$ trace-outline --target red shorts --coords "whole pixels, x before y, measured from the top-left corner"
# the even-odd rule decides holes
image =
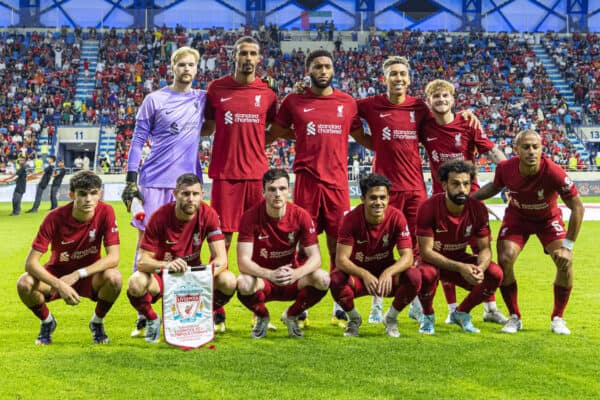
[[[279,286],[263,278],[264,287],[263,291],[265,295],[265,303],[271,301],[287,301],[296,300],[298,293],[298,281],[297,281],[290,285],[283,286]]]
[[[211,199],[211,206],[216,210],[220,217],[221,227],[223,232],[229,233],[238,231],[239,221],[242,215],[246,210],[262,201],[262,181],[256,180],[215,180],[212,182]]]
[[[87,277],[83,279],[80,279],[72,286],[79,295],[79,296],[87,298],[93,301],[98,301],[98,293],[94,292],[92,282],[93,275]],[[53,290],[46,298],[46,302],[50,302],[61,298],[57,291]]]
[[[416,247],[416,223],[417,211],[420,205],[427,199],[427,193],[423,190],[418,190],[416,191],[392,191],[390,194],[389,205],[390,205],[402,211],[407,221],[408,226],[411,233],[411,237],[413,240],[413,247]]]
[[[505,240],[510,240],[523,248],[531,234],[536,234],[545,249],[552,241],[561,240],[566,237],[566,232],[561,214],[549,220],[541,222],[531,222],[507,213],[503,220],[498,237],[498,241]]]
[[[349,192],[349,188],[341,189],[334,189],[327,186],[309,174],[300,172],[296,174],[296,178],[294,186],[294,202],[301,207],[308,211],[312,218],[318,233],[325,231],[329,236],[337,237],[342,218],[350,209]]]

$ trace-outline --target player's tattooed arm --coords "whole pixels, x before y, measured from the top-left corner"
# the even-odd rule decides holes
[[[201,136],[211,136],[215,131],[215,121],[213,120],[204,120],[203,124],[201,128]]]
[[[499,193],[502,189],[495,186],[493,182],[489,182],[478,190],[475,193],[471,194],[471,197],[481,201],[485,200],[494,196]]]
[[[208,243],[211,254],[211,262],[214,266],[214,276],[219,275],[223,271],[227,269],[228,261],[226,248],[224,240],[217,240]]]

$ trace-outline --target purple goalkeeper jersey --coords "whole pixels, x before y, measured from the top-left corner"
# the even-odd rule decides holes
[[[142,165],[139,174],[138,184],[143,187],[164,188],[175,188],[176,179],[184,173],[195,173],[202,181],[202,171],[198,157],[198,152],[203,115],[206,101],[206,91],[194,89],[186,93],[177,93],[167,86],[147,95],[141,105],[136,118],[136,123],[128,158],[128,171],[137,171],[140,162],[144,143],[148,140],[151,147],[151,152]]]

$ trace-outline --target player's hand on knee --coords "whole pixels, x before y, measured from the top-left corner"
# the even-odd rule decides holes
[[[142,202],[144,201],[143,197],[139,189],[139,188],[135,182],[128,182],[124,190],[123,191],[121,196],[124,203],[128,212],[132,211],[131,210],[131,204],[135,196]]]
[[[72,287],[63,282],[63,284],[59,285],[57,289],[60,296],[68,305],[77,305],[80,301],[80,297],[76,290]]]
[[[378,295],[379,280],[373,275],[371,273],[367,272],[364,277],[362,277],[365,287],[367,291],[370,295]]]
[[[385,271],[379,276],[378,283],[377,294],[382,297],[390,295],[391,291],[392,291],[393,281],[393,276],[389,273]]]
[[[472,264],[465,264],[463,268],[461,270],[461,275],[469,284],[474,285],[478,285],[482,281],[478,276],[478,270],[479,270],[477,266]]]

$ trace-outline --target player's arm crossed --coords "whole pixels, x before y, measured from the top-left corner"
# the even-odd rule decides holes
[[[168,262],[155,259],[155,253],[144,249],[140,247],[140,252],[139,259],[137,265],[137,270],[144,273],[151,274],[159,270],[166,270],[172,272],[185,272],[188,265],[186,261],[181,258],[177,258],[174,260]]]
[[[363,282],[367,290],[370,295],[378,295],[379,279],[366,269],[357,265],[351,260],[352,246],[345,245],[338,242],[336,246],[336,268],[337,268],[349,275],[359,277]]]
[[[209,248],[211,255],[211,262],[214,266],[214,270],[213,275],[216,276],[227,269],[228,261],[226,248],[224,240],[216,240],[208,243]]]
[[[581,227],[583,221],[584,211],[584,207],[580,197],[578,195],[567,199],[563,199],[566,206],[571,210],[566,237],[563,243],[566,241],[570,241],[571,245],[575,242]],[[553,252],[552,257],[559,269],[566,270],[572,261],[572,251],[568,248],[572,246],[569,246],[564,245]]]
[[[481,271],[477,265],[472,264],[468,264],[450,259],[446,257],[435,249],[434,248],[434,238],[430,236],[417,236],[419,248],[423,261],[432,265],[451,271],[458,272],[469,284],[477,285],[483,281],[483,271]]]

